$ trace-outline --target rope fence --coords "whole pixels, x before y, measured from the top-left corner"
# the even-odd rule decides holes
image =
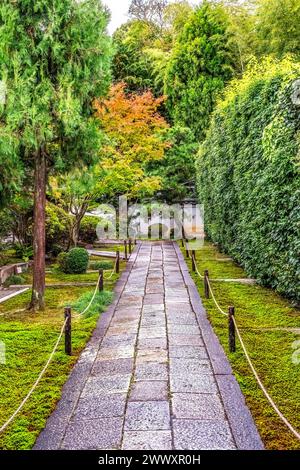
[[[212,281],[209,277],[209,272],[206,270],[203,277],[199,271],[196,261],[196,256],[194,251],[190,252],[186,244],[185,235],[182,240],[182,246],[186,249],[187,257],[192,259],[192,266],[193,272],[195,272],[204,283],[205,297],[207,298],[211,297],[218,311],[224,316],[228,317],[229,343],[229,349],[231,353],[236,351],[235,333],[237,336],[241,345],[243,352],[251,370],[262,392],[277,415],[296,438],[300,441],[300,434],[282,413],[266,389],[255,368],[248,352],[235,317],[235,311],[234,307],[229,307],[228,312],[224,311],[218,302],[214,293],[211,283]]]
[[[71,321],[72,317],[71,312],[71,307],[65,307],[64,312],[65,319],[60,331],[56,342],[51,352],[47,361],[39,375],[29,391],[16,410],[4,424],[0,428],[0,435],[3,433],[21,411],[39,384],[46,372],[57,350],[64,333],[65,335],[65,352],[68,356],[72,354],[72,350],[71,333],[72,335]],[[91,307],[95,299],[98,291],[104,291],[104,272],[102,268],[99,272],[99,276],[95,290],[89,303],[85,309],[80,313],[72,316],[76,318],[82,317]],[[114,274],[120,272],[120,253],[117,251],[115,264],[110,275],[106,280],[111,279]],[[132,244],[129,242],[129,253],[132,254]],[[127,253],[125,259],[128,259]],[[1,314],[5,315],[6,313]]]
[[[66,318],[63,324],[59,334],[58,338],[52,351],[45,365],[34,384],[33,385],[28,393],[19,406],[16,410],[11,416],[0,428],[0,434],[2,434],[9,425],[23,408],[32,394],[35,390],[43,377],[49,366],[51,362],[58,347],[62,337],[67,323],[67,319]]]

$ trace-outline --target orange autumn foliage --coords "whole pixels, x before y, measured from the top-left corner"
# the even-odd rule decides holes
[[[125,94],[125,83],[118,83],[112,87],[108,98],[102,101],[98,100],[95,102],[96,114],[100,120],[104,131],[109,141],[104,145],[101,163],[102,168],[105,173],[105,184],[115,191],[135,196],[151,194],[160,188],[160,177],[148,177],[145,172],[145,167],[148,162],[163,159],[165,150],[169,145],[164,137],[165,133],[169,126],[165,120],[159,113],[158,109],[165,99],[164,97],[155,98],[150,91],[143,94]]]

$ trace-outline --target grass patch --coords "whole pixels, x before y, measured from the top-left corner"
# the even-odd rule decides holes
[[[113,298],[113,293],[110,291],[97,292],[94,300],[92,304],[84,316],[86,318],[104,312],[107,306],[112,302]],[[88,292],[84,294],[71,305],[74,309],[77,314],[79,314],[85,310],[88,306],[93,296],[93,292]]]
[[[47,288],[46,293],[46,311],[39,313],[31,313],[25,310],[29,303],[31,294],[30,290],[1,304],[0,313],[10,313],[4,316],[0,316],[0,341],[4,342],[6,350],[6,365],[0,365],[0,427],[10,417],[27,394],[46,362],[55,343],[64,320],[64,307],[70,305],[75,309],[79,311],[87,305],[93,293],[93,287],[66,287],[64,288]],[[105,280],[105,292],[98,294],[92,309],[82,318],[73,318],[72,325],[72,345],[73,353],[71,357],[65,355],[62,340],[51,364],[44,377],[23,409],[7,429],[0,437],[0,450],[20,450],[31,449],[38,435],[45,426],[48,417],[54,409],[61,396],[62,387],[66,380],[79,355],[90,338],[96,325],[99,313],[103,312],[112,299],[113,295],[112,290],[119,275],[114,274],[110,280]],[[74,280],[97,280],[97,273],[82,275],[65,275],[54,272],[46,279],[54,283],[63,281],[70,282]],[[121,271],[126,263],[120,263]]]
[[[292,345],[295,340],[300,340],[300,335],[292,329],[300,329],[300,311],[273,291],[256,285],[247,285],[235,283],[214,282],[213,287],[217,300],[226,312],[229,305],[234,305],[236,310],[236,318],[250,356],[264,384],[281,411],[296,429],[300,431],[300,383],[299,379],[300,371],[300,365],[293,364],[292,359],[293,350]],[[192,273],[208,314],[209,319],[230,361],[237,379],[244,394],[266,448],[276,450],[300,450],[300,443],[286,427],[275,413],[258,386],[245,358],[239,343],[237,341],[237,353],[229,353],[227,323],[226,318],[219,313],[211,299],[205,299],[203,283],[196,274]],[[245,272],[232,261],[220,261],[226,257],[218,252],[214,245],[206,243],[203,249],[197,252],[197,266],[201,273],[208,268],[211,278],[246,278]],[[187,263],[191,269],[191,259],[186,259]]]
[[[114,267],[114,262],[108,261],[94,261],[96,262],[91,262],[89,266],[89,269],[94,270],[101,270],[99,269],[108,270],[112,270]]]

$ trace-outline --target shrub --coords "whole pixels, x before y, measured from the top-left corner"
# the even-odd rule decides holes
[[[61,253],[58,257],[58,263],[60,268],[64,273],[69,274],[80,274],[85,273],[88,267],[89,261],[89,255],[87,251],[83,248],[74,248],[67,253]]]
[[[22,285],[25,283],[25,279],[21,276],[15,275],[10,275],[12,276],[8,277],[4,283],[4,287],[8,287],[12,285]]]
[[[57,257],[57,261],[60,271],[65,272],[66,272],[67,264],[68,253],[64,252],[61,252]]]
[[[280,62],[268,58],[260,65],[254,63],[242,79],[233,83],[227,91],[223,100],[216,109],[207,138],[201,148],[197,163],[199,199],[205,206],[205,219],[206,231],[210,238],[242,265],[251,277],[255,277],[260,283],[296,300],[300,300],[300,263],[299,259],[300,243],[299,237],[300,209],[299,205],[300,195],[299,150],[300,109],[295,88],[295,80],[300,78],[300,66],[287,59]]]
[[[109,261],[100,261],[98,262],[94,262],[90,263],[89,268],[92,270],[98,270],[102,269],[105,270],[109,270],[113,269],[114,263]]]
[[[96,229],[100,221],[99,217],[85,216],[82,220],[80,225],[79,238],[81,240],[85,242],[86,243],[93,243],[97,238],[97,236]]]
[[[16,257],[23,260],[25,262],[29,261],[29,260],[33,259],[33,247],[31,246],[27,246],[17,243],[14,246]]]

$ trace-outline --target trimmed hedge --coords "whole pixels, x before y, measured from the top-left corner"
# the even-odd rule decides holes
[[[300,300],[300,119],[300,109],[295,88],[295,80],[300,79],[300,64],[295,64],[288,58],[280,62],[267,58],[261,64],[253,63],[242,79],[232,83],[226,92],[223,101],[218,104],[205,142],[201,147],[197,162],[197,179],[200,202],[205,205],[205,222],[207,235],[246,269],[248,275],[255,278],[263,285],[274,288],[280,293],[298,301]]]
[[[67,274],[82,274],[86,272],[88,267],[89,261],[89,255],[87,251],[83,248],[74,248],[67,253],[64,252],[59,254],[58,258],[57,258],[60,270]]]

